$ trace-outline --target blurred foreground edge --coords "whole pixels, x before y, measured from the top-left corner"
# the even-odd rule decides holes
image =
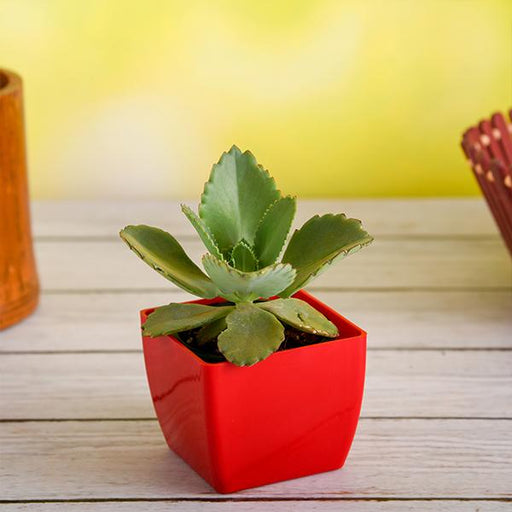
[[[464,152],[471,166],[477,181],[486,199],[497,225],[512,257],[512,124],[500,113],[494,113],[490,120],[482,120],[477,126],[471,127],[464,132],[461,143]],[[509,115],[512,121],[512,110]]]
[[[0,69],[0,330],[21,320],[34,310],[38,302],[39,288],[31,237],[28,189],[26,167],[25,134],[24,126],[22,82],[19,76],[11,72]]]

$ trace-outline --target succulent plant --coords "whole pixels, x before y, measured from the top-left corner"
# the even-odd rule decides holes
[[[225,306],[191,303],[173,303],[158,308],[149,315],[143,327],[144,334],[152,337],[175,334],[197,328],[197,338],[201,344],[217,339],[218,348],[227,360],[239,366],[249,366],[263,360],[279,348],[285,337],[284,324],[304,332],[333,338],[339,335],[336,326],[309,304],[291,296],[333,263],[369,244],[373,239],[362,229],[360,220],[347,218],[344,214],[315,216],[294,232],[283,252],[296,210],[296,198],[282,195],[274,180],[249,151],[242,152],[234,145],[213,167],[201,197],[198,214],[184,204],[181,209],[193,226],[208,251],[202,258],[203,272],[188,256],[175,238],[161,229],[144,225],[130,225],[121,230],[120,236],[139,257],[160,274],[189,293],[207,299],[221,296],[226,302]]]

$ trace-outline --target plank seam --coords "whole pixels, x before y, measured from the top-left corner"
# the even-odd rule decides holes
[[[508,352],[512,351],[512,346],[510,347],[367,347],[367,352],[438,352],[442,353],[447,352]],[[32,350],[22,351],[0,350],[0,355],[12,355],[16,356],[21,355],[68,355],[77,354],[84,355],[107,354],[142,354],[142,349],[95,349],[57,350]]]
[[[0,504],[17,504],[74,503],[143,502],[189,502],[212,503],[221,502],[225,503],[232,502],[292,502],[296,501],[315,502],[329,502],[350,501],[373,502],[384,502],[401,501],[405,502],[416,501],[427,502],[431,501],[436,502],[444,501],[453,502],[459,501],[464,502],[478,501],[479,502],[500,502],[507,503],[512,502],[512,498],[495,496],[487,497],[478,496],[474,497],[453,496],[445,497],[406,497],[402,496],[394,497],[368,496],[313,497],[293,496],[288,496],[284,497],[211,497],[205,498],[197,497],[149,498],[145,497],[119,498],[112,497],[106,498],[67,498],[18,500],[0,499]]]
[[[110,422],[138,422],[157,421],[157,417],[124,418],[119,418],[13,418],[15,419],[0,418],[0,424],[17,423],[57,423],[74,422],[85,423],[89,422],[93,423]],[[431,421],[512,421],[512,417],[503,417],[451,416],[367,416],[363,415],[358,419],[373,421],[408,421],[412,420]]]

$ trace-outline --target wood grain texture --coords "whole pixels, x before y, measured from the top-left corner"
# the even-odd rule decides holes
[[[512,348],[512,293],[505,290],[497,292],[473,291],[458,292],[399,291],[314,291],[317,297],[368,331],[368,350],[376,348],[438,348],[442,349],[489,348]],[[169,291],[155,292],[138,291],[130,293],[85,293],[43,294],[38,310],[21,325],[13,327],[0,333],[0,352],[112,350],[139,350],[140,346],[138,310],[148,307],[188,300],[190,296],[178,289],[169,287]]]
[[[461,420],[361,420],[351,453],[345,467],[340,470],[236,493],[236,498],[344,498],[468,498],[509,498],[512,473],[512,443],[510,437],[510,421]],[[0,423],[0,455],[4,469],[1,477],[2,499],[46,500],[50,499],[127,498],[201,498],[217,496],[206,483],[166,447],[156,422],[80,422]]]
[[[140,349],[137,309],[190,298],[145,266],[116,239],[117,230],[126,223],[143,222],[160,225],[181,236],[196,258],[201,252],[175,202],[39,202],[35,209],[37,241],[45,288],[40,309],[25,322],[0,332],[0,483],[0,508],[7,510],[78,511],[190,510],[307,511],[502,511],[511,509],[512,453],[512,298],[510,261],[482,200],[454,200],[310,201],[300,204],[299,222],[317,212],[344,211],[363,220],[378,242],[343,262],[312,285],[313,293],[369,332],[368,373],[361,421],[345,469],[246,491],[228,497],[218,495],[166,447],[151,406]],[[56,500],[61,502],[7,504],[11,501]]]
[[[320,275],[309,288],[352,288],[363,289],[386,288],[412,288],[417,287],[431,289],[458,288],[462,289],[487,288],[512,289],[512,264],[507,252],[500,240],[481,240],[477,243],[467,240],[438,240],[427,243],[422,240],[379,240]],[[169,289],[174,286],[142,262],[120,241],[85,241],[56,243],[40,241],[35,245],[41,272],[43,288],[48,290],[145,289]],[[200,242],[190,241],[183,244],[194,261],[199,261],[205,250]]]
[[[500,237],[484,200],[480,198],[416,199],[341,199],[299,200],[295,224],[300,225],[315,214],[345,212],[348,216],[362,219],[366,229],[374,236],[426,236],[447,237],[451,236],[466,237]],[[140,201],[106,200],[84,201],[39,201],[33,203],[35,236],[41,238],[59,238],[104,237],[115,238],[120,229],[128,224],[147,224],[157,226],[167,230],[177,237],[194,235],[194,230],[180,210],[179,201]],[[185,201],[190,207],[197,208],[197,201]]]
[[[223,501],[221,497],[219,501],[182,501],[178,500],[166,501],[111,502],[101,503],[75,503],[71,502],[55,503],[8,504],[2,507],[2,512],[103,512],[167,512],[171,510],[175,512],[238,512],[266,512],[270,510],[278,512],[341,512],[396,512],[411,512],[419,510],[426,512],[510,512],[511,502],[505,502],[482,500],[478,501],[472,500],[409,500],[405,501],[391,500],[387,501],[373,500],[354,500],[342,498],[329,501],[300,500],[244,501],[240,498],[233,501]]]
[[[512,352],[372,351],[368,353],[366,385],[362,411],[364,417],[423,417],[512,418]],[[0,360],[0,419],[57,419],[61,418],[84,419],[155,418],[146,380],[142,353],[109,353],[104,354],[38,354],[4,355]]]
[[[38,283],[32,247],[29,213],[28,192],[26,169],[24,121],[23,114],[23,97],[21,80],[16,74],[0,70],[0,330],[19,321],[33,311],[37,304],[38,296]]]

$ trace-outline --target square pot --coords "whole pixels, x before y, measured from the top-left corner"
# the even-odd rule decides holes
[[[340,338],[312,345],[280,351],[251,367],[238,367],[228,362],[208,363],[201,359],[173,336],[143,337],[143,348],[151,396],[160,425],[169,447],[219,492],[226,493],[340,468],[344,463],[350,448],[358,421],[364,386],[366,345],[366,333],[308,293],[301,291],[293,296],[307,302],[336,324],[340,333]],[[154,309],[141,311],[141,323]],[[194,302],[206,304],[216,301],[200,300]]]

